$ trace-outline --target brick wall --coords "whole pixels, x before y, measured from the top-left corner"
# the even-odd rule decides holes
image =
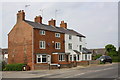
[[[54,63],[58,62],[58,55],[52,55],[53,52],[65,52],[64,41],[64,34],[60,34],[60,38],[56,38],[55,36],[55,32],[47,31],[45,31],[45,35],[40,35],[39,32],[41,30],[37,29],[34,29],[34,51],[35,55],[37,53],[45,53],[51,55],[52,61]],[[39,41],[41,40],[46,42],[46,49],[40,49],[39,46]],[[55,42],[60,42],[61,44],[61,49],[57,50],[56,48],[55,50]]]
[[[32,27],[23,21],[22,21],[18,23],[17,23],[8,35],[8,55],[9,59],[8,57],[8,62],[9,64],[18,63],[27,63],[32,69]]]
[[[89,61],[90,66],[92,64],[100,64],[100,61],[98,60],[93,60]]]
[[[79,61],[81,62],[77,62],[77,66],[88,66],[89,65],[89,61]]]

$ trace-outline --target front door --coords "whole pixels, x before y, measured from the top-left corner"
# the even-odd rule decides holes
[[[74,61],[76,61],[76,55],[74,55]]]
[[[67,54],[66,57],[66,62],[70,61],[68,60],[69,58]]]

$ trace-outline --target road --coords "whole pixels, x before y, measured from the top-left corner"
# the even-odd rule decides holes
[[[81,66],[73,68],[65,69],[47,70],[42,70],[28,71],[12,72],[3,72],[3,78],[18,78],[22,78],[26,80],[26,78],[30,78],[32,80],[37,79],[41,80],[39,79],[45,79],[43,80],[47,79],[50,80],[57,79],[59,80],[64,79],[70,79],[74,80],[71,78],[74,78],[76,80],[77,77],[77,79],[82,78],[80,79],[84,78],[93,80],[90,78],[112,78],[110,79],[114,80],[112,79],[117,80],[119,79],[118,74],[118,63],[114,63],[112,64],[107,64],[97,65],[93,65],[85,67],[81,67]],[[16,80],[18,79],[14,79]]]

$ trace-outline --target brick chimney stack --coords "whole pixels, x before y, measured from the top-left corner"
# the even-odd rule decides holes
[[[67,23],[64,23],[64,21],[61,21],[60,27],[68,29],[67,28]]]
[[[42,17],[40,16],[36,16],[34,19],[34,21],[38,23],[42,23]]]
[[[48,24],[52,26],[56,26],[56,20],[50,19],[52,20],[48,21]]]
[[[25,14],[24,10],[20,10],[19,12],[18,10],[17,17],[17,22],[19,22],[25,20]]]

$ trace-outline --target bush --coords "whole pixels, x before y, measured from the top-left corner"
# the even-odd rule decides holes
[[[19,64],[9,64],[5,66],[4,71],[22,71],[22,69],[25,64],[17,63]]]
[[[7,64],[5,61],[1,61],[0,64],[0,71],[4,71],[3,70]]]
[[[112,62],[120,62],[120,58],[117,56],[112,56]]]

